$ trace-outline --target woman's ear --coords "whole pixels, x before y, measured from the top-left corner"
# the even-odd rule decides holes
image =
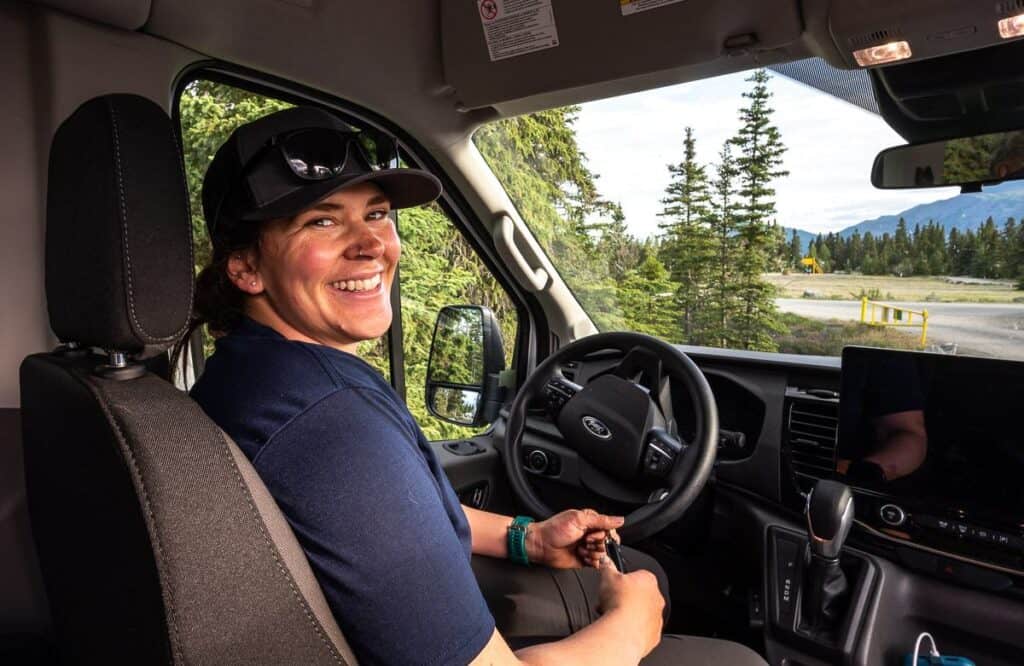
[[[255,296],[263,291],[262,281],[257,268],[258,264],[255,250],[251,248],[232,252],[229,256],[226,269],[229,278],[236,287],[244,293]]]

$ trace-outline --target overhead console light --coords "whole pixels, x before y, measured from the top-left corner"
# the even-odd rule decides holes
[[[1009,39],[1024,36],[1024,14],[1019,15],[1003,19],[998,22],[999,35],[1004,39]]]
[[[853,56],[859,66],[864,67],[870,67],[912,58],[912,52],[908,41],[895,41],[881,45],[858,50],[853,52]]]

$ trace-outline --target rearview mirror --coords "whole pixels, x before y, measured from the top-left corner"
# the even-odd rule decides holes
[[[995,184],[1003,181],[1024,179],[1024,131],[1013,131],[889,148],[876,157],[872,173],[872,184],[878,189],[892,189],[961,186],[968,190],[980,191],[981,184]]]
[[[501,404],[502,392],[499,382],[499,375],[505,368],[503,343],[499,326],[492,312],[487,308],[480,306],[446,306],[439,313],[435,327],[428,363],[426,393],[426,405],[430,413],[443,420],[466,426],[479,426],[495,421]]]

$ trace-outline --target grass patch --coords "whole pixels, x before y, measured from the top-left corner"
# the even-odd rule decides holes
[[[852,274],[835,274],[813,275],[792,273],[787,275],[779,274],[767,274],[763,277],[776,288],[778,296],[786,298],[813,298],[825,300],[858,300],[863,296],[876,300],[904,302],[950,302],[1007,303],[1023,296],[1013,282],[1004,280],[979,283],[967,283],[948,280],[944,277],[919,277],[871,276]]]
[[[793,313],[780,313],[782,323],[789,329],[788,333],[775,336],[774,338],[779,347],[778,351],[784,353],[832,356],[840,356],[843,347],[853,345],[912,350],[920,349],[916,337],[890,328],[878,327],[851,321],[810,319]]]

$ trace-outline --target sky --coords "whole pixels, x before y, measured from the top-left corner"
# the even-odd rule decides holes
[[[660,201],[671,178],[666,165],[682,161],[684,127],[694,127],[699,161],[708,165],[716,160],[722,144],[739,129],[738,111],[746,100],[740,96],[752,85],[744,81],[750,73],[741,73],[584,104],[576,125],[578,141],[593,172],[599,175],[598,188],[603,197],[622,204],[630,232],[641,238],[658,232]],[[880,191],[870,185],[870,172],[876,154],[884,148],[905,143],[879,116],[774,73],[768,89],[773,93],[774,120],[788,149],[783,164],[790,175],[775,182],[778,224],[814,232],[836,231],[859,222],[958,194],[958,189]]]

